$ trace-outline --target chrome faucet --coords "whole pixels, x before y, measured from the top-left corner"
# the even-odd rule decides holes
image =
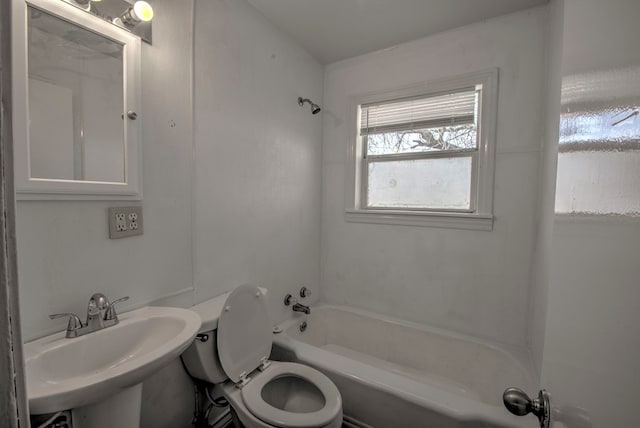
[[[292,308],[294,312],[302,312],[306,314],[310,314],[310,310],[309,306],[299,303],[297,299],[293,298],[292,294],[287,294],[284,299],[284,303],[286,307],[287,306],[293,305]]]
[[[310,310],[309,306],[297,302],[293,304],[292,309],[293,311],[298,312],[302,312],[306,314],[310,314]]]
[[[101,293],[95,293],[90,299],[88,303],[86,323],[84,325],[76,314],[68,313],[53,314],[48,317],[54,319],[68,316],[69,320],[66,332],[66,338],[74,338],[118,324],[119,320],[115,308],[115,304],[128,300],[129,296],[118,299],[110,303],[106,297]]]
[[[94,293],[91,297],[88,303],[87,312],[87,317],[85,326],[94,331],[105,328],[106,324],[105,316],[110,303],[106,297],[101,293]],[[113,320],[106,322],[111,324],[114,324]]]

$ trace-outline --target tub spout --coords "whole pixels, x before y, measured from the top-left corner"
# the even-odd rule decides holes
[[[296,302],[292,307],[293,311],[298,312],[303,312],[306,314],[310,314],[310,310],[309,306],[299,303]]]

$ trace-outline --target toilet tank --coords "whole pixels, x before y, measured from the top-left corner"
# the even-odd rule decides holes
[[[223,383],[228,378],[221,366],[218,356],[216,329],[200,333],[207,336],[207,340],[201,340],[197,338],[182,355],[182,359],[188,372],[192,377],[209,383],[216,384]]]
[[[215,384],[223,383],[228,377],[222,368],[218,355],[217,340],[217,326],[219,318],[230,292],[225,293],[189,308],[200,316],[202,325],[198,335],[207,335],[207,340],[194,339],[194,341],[181,357],[188,372],[194,378]],[[259,286],[259,288],[263,295],[267,295],[267,290]]]

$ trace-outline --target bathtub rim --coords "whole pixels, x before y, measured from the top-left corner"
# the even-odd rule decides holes
[[[311,314],[314,310],[323,309],[334,309],[362,316],[374,318],[399,326],[411,328],[438,335],[472,343],[479,346],[485,347],[500,353],[514,361],[523,371],[527,376],[529,382],[532,387],[537,387],[539,382],[533,361],[531,351],[528,347],[508,344],[485,338],[481,338],[467,334],[446,329],[441,327],[428,325],[402,319],[351,306],[321,302],[317,302],[311,308]],[[293,313],[293,316],[275,325],[282,330],[282,334],[286,334],[287,330],[293,326],[298,322],[307,320],[309,316],[301,313]]]

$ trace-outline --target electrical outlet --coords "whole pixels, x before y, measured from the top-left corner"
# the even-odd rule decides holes
[[[129,207],[113,207],[108,209],[109,235],[110,239],[115,239],[144,234],[143,233],[143,225],[142,206],[133,206]]]
[[[125,214],[121,213],[117,212],[119,213],[115,213],[115,223],[116,221],[115,230],[118,232],[123,232],[127,230],[127,226]]]

